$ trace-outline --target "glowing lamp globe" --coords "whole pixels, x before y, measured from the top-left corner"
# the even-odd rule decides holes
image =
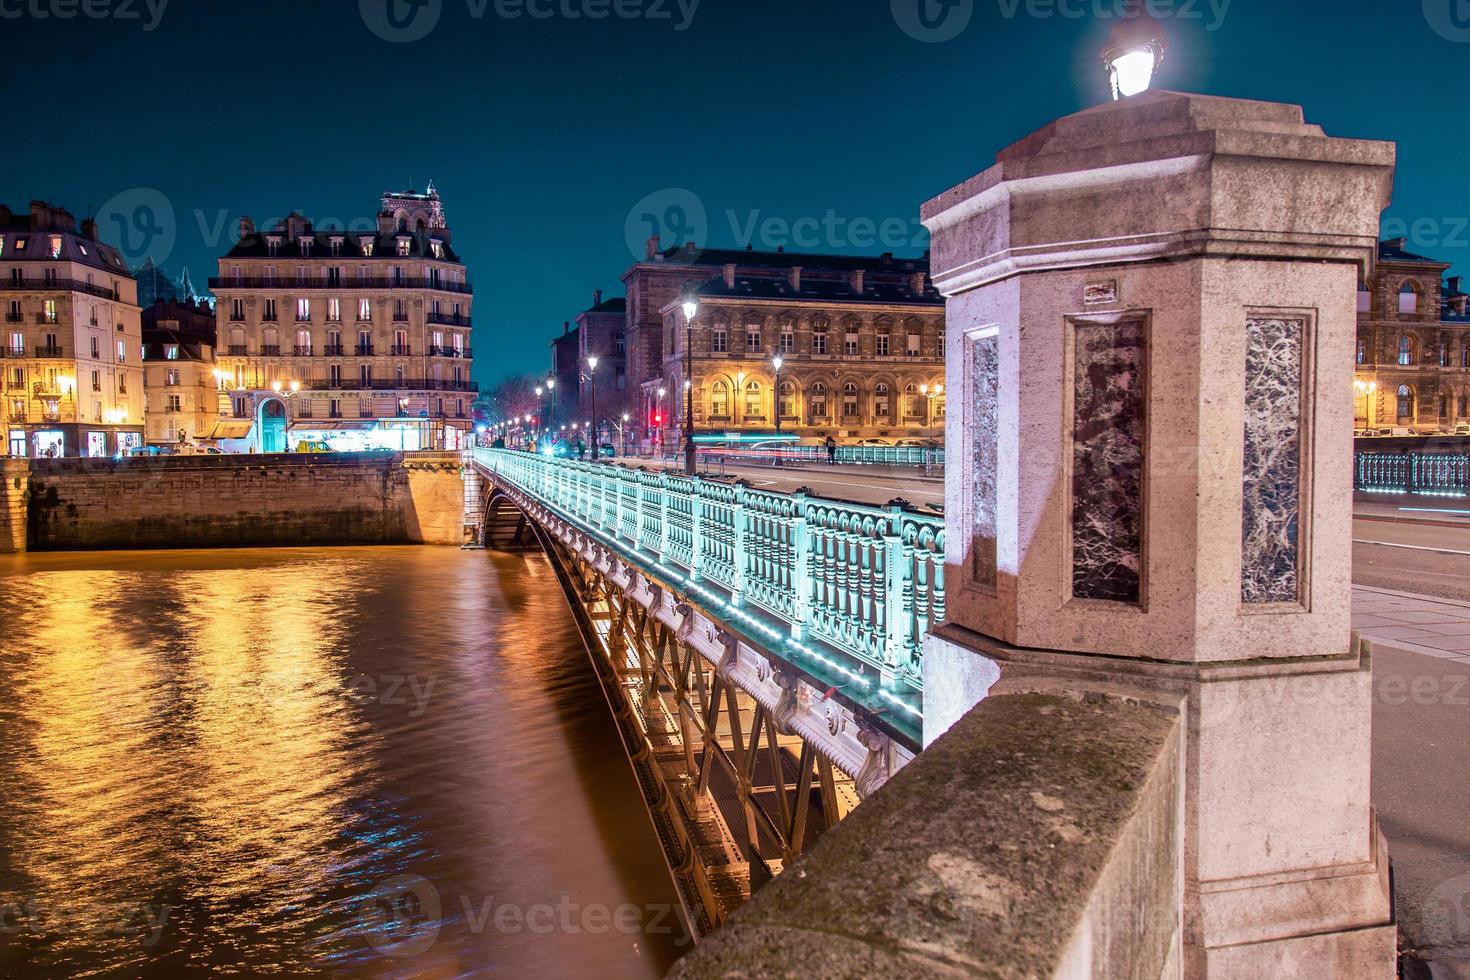
[[[1135,96],[1148,90],[1169,46],[1162,23],[1144,10],[1141,0],[1129,0],[1120,20],[1110,33],[1109,40],[1102,54],[1104,63],[1109,73],[1114,100]]]

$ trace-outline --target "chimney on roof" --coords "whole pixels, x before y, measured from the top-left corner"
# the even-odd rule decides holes
[[[893,262],[894,256],[893,252],[889,251],[882,254],[881,261],[885,264],[890,264]]]
[[[857,269],[850,273],[849,281],[850,287],[855,294],[862,295],[865,290],[865,271],[861,269]]]
[[[657,258],[661,252],[659,235],[655,234],[645,241],[645,256],[646,260],[653,260]]]
[[[570,326],[569,321],[564,321],[563,326],[563,336],[569,334],[570,330]]]
[[[599,289],[594,290],[593,307],[596,308],[602,304],[603,291]]]
[[[723,270],[723,277],[725,285],[727,289],[733,289],[735,284],[735,279],[737,267],[734,263],[729,263],[724,265]]]
[[[248,240],[254,236],[256,232],[256,228],[252,219],[248,216],[242,216],[239,220],[239,236],[242,241]]]
[[[691,257],[698,252],[697,242],[691,240],[685,244],[685,252]]]
[[[1454,276],[1448,278],[1448,287],[1451,292],[1458,293],[1462,291],[1461,287],[1463,279],[1462,276]]]
[[[94,241],[96,241],[96,224],[94,218],[87,218],[82,221],[80,227],[80,232],[82,236]]]
[[[1384,242],[1385,245],[1398,250],[1405,250],[1407,243],[1407,238],[1403,237],[1398,237],[1400,238],[1389,239]]]
[[[802,272],[802,266],[792,266],[788,271],[788,281],[793,291],[800,292],[801,288]]]
[[[923,297],[926,293],[926,281],[927,277],[924,272],[919,271],[911,274],[910,279],[911,288],[916,297]]]
[[[286,228],[288,240],[293,241],[298,239],[302,236],[309,226],[307,220],[299,212],[293,211],[288,216],[286,220]]]

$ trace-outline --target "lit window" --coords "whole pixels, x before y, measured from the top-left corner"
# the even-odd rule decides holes
[[[61,255],[62,240],[61,236],[54,235],[50,237],[49,257],[53,259],[59,259]]]
[[[1405,314],[1414,314],[1418,312],[1419,306],[1419,293],[1413,282],[1405,282],[1402,287],[1399,296],[1398,312]]]
[[[126,363],[126,341],[120,340],[116,342],[117,363]]]
[[[363,256],[371,257],[374,253],[374,247],[375,243],[373,239],[369,237],[360,238],[360,245]]]
[[[442,242],[436,240],[431,243],[432,252],[434,257],[437,259],[443,259],[445,255],[444,248]]]
[[[296,319],[300,322],[307,322],[311,320],[310,305],[310,300],[307,298],[298,298],[296,304]]]
[[[748,417],[756,418],[763,417],[762,394],[762,387],[758,382],[752,381],[746,385],[744,414]]]
[[[177,360],[179,356],[179,347],[175,344],[171,344],[165,346],[165,357],[169,360]],[[176,381],[172,383],[177,383]]]
[[[711,397],[711,416],[717,418],[729,418],[729,385],[723,381],[717,381],[713,387]]]
[[[327,314],[327,319],[331,322],[340,322],[341,317],[340,310],[340,299],[334,298],[328,299]]]
[[[372,318],[371,313],[371,302],[368,298],[359,299],[358,310],[358,320],[364,322],[370,322]]]
[[[401,257],[406,257],[411,255],[411,251],[412,243],[410,239],[398,239],[397,246],[397,255]]]
[[[1398,347],[1398,364],[1405,366],[1413,364],[1413,354],[1411,337],[1406,336],[1401,336]]]

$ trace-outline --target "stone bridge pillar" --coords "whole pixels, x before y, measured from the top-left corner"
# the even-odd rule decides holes
[[[926,204],[935,279],[948,298],[948,617],[926,644],[926,742],[934,739],[989,690],[1108,691],[1179,706],[1187,712],[1182,975],[1189,977],[1392,977],[1394,950],[1385,851],[1369,804],[1371,665],[1350,634],[1352,369],[1357,281],[1372,257],[1395,166],[1393,144],[1328,138],[1293,106],[1154,91],[1063,118],[1001,152],[994,167]]]

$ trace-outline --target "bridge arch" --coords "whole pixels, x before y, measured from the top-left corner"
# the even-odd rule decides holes
[[[485,503],[480,524],[480,545],[500,550],[535,550],[540,546],[529,518],[519,504],[497,487],[491,491]]]

